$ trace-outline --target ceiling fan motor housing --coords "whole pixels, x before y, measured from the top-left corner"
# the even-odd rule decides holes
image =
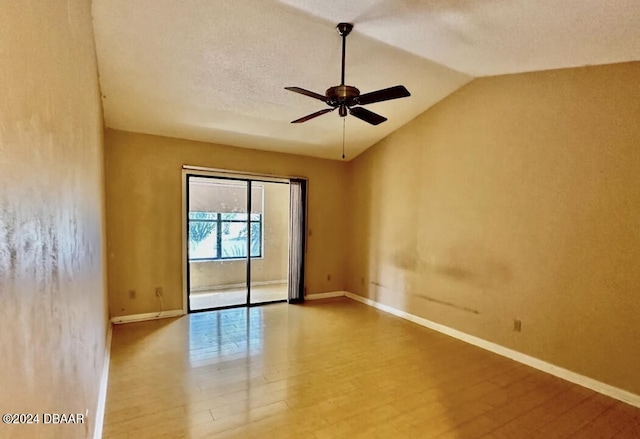
[[[327,89],[325,95],[327,99],[327,104],[333,106],[337,106],[343,104],[350,106],[356,104],[355,98],[356,98],[360,95],[360,91],[355,87],[347,85],[337,85],[339,86],[334,86]]]

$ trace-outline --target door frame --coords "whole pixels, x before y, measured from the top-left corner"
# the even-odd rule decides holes
[[[285,176],[269,174],[251,173],[251,172],[184,165],[182,167],[182,190],[181,217],[182,261],[182,285],[183,295],[182,308],[183,314],[187,314],[191,312],[199,312],[189,310],[189,279],[188,244],[188,176],[198,176],[228,179],[258,181],[280,183],[289,183],[293,179],[301,179],[306,181],[307,191],[308,194],[308,178],[297,176]],[[304,237],[306,242],[308,223],[308,201],[305,206],[305,224]],[[303,274],[303,278],[306,282],[306,258],[304,258]],[[250,303],[237,306],[253,306],[261,304],[252,304]]]

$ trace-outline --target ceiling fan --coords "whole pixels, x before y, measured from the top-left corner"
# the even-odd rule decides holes
[[[388,119],[360,106],[383,101],[411,96],[409,92],[404,86],[400,85],[363,94],[354,86],[345,85],[345,64],[346,38],[354,27],[351,23],[339,23],[336,28],[342,39],[342,58],[341,81],[340,85],[331,87],[323,95],[298,87],[285,87],[285,89],[317,99],[324,102],[330,107],[292,121],[291,123],[301,123],[338,109],[340,117],[344,117],[349,114],[372,125],[378,125]]]

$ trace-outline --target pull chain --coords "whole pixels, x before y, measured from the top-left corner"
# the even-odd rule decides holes
[[[342,159],[345,159],[345,128],[346,118],[343,118],[343,130],[342,149]]]

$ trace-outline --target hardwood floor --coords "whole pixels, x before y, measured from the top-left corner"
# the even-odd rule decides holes
[[[104,439],[145,438],[418,438],[510,438],[640,438],[640,409],[633,407],[351,300],[341,298],[296,305],[280,304],[200,313],[178,318],[114,326],[104,433]]]

